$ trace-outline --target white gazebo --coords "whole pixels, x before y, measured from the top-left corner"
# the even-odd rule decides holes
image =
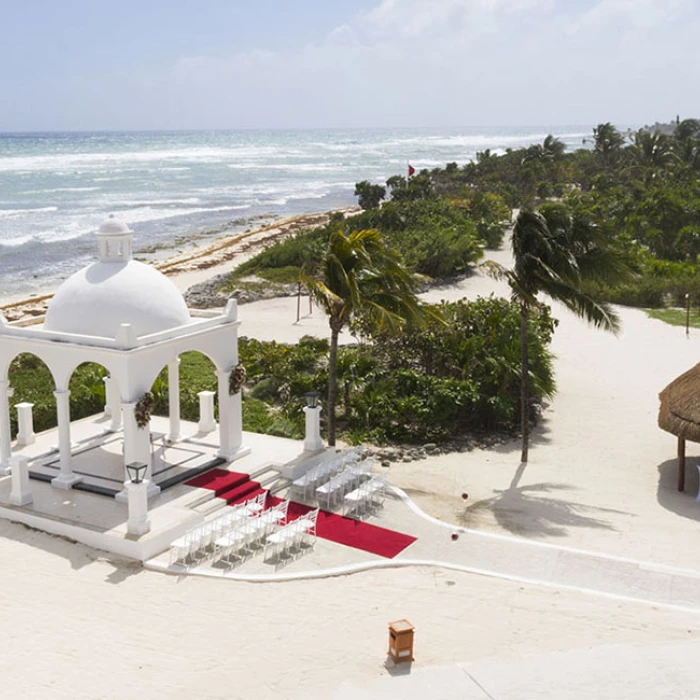
[[[135,407],[164,367],[168,368],[169,398],[169,417],[168,444],[174,444],[180,439],[179,354],[195,349],[210,358],[216,368],[219,413],[218,432],[218,455],[229,463],[251,451],[242,445],[242,416],[241,393],[229,393],[229,376],[238,363],[238,326],[236,301],[230,301],[224,312],[195,312],[188,309],[182,296],[170,280],[152,267],[132,259],[132,231],[122,222],[110,217],[98,230],[99,260],[74,274],[61,286],[51,301],[44,322],[26,326],[8,323],[0,312],[0,473],[9,474],[12,455],[9,398],[12,394],[8,374],[11,361],[20,353],[33,353],[47,365],[53,378],[57,417],[59,472],[51,481],[54,488],[69,489],[82,479],[73,471],[72,456],[69,380],[76,367],[85,362],[99,363],[106,368],[106,411],[111,419],[108,432],[123,432],[123,465],[138,462],[146,464],[151,496],[159,492],[152,478],[151,439],[149,425],[138,427]],[[213,427],[213,392],[200,399]]]

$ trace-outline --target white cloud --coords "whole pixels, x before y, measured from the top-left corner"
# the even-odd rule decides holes
[[[601,0],[587,12],[582,14],[577,23],[578,28],[590,30],[597,28],[617,27],[628,31],[643,28],[653,28],[673,22],[684,16],[692,14],[695,4],[694,0]]]
[[[698,21],[694,0],[588,0],[586,4],[549,0],[382,0],[375,8],[345,22],[310,45],[278,53],[256,51],[220,58],[203,56],[184,58],[173,68],[170,84],[183,98],[179,116],[191,120],[182,126],[198,126],[206,116],[209,126],[320,126],[545,124],[651,121],[681,112],[700,115],[700,103],[689,87],[700,80],[700,50],[697,43]]]

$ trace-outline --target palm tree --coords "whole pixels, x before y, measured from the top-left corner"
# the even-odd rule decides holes
[[[533,162],[546,163],[561,159],[566,149],[566,145],[559,139],[550,134],[546,136],[542,144],[534,144],[526,149],[526,152],[521,163]]]
[[[679,122],[675,128],[673,137],[679,141],[685,141],[689,139],[697,139],[700,135],[700,120],[696,119],[686,119]]]
[[[651,132],[640,128],[634,135],[633,144],[627,149],[633,168],[651,171],[664,168],[677,159],[673,151],[671,140],[661,132]]]
[[[557,160],[561,158],[566,150],[566,146],[564,142],[550,134],[545,137],[542,148],[546,160]]]
[[[342,224],[331,232],[326,248],[315,275],[302,271],[302,280],[315,302],[324,309],[328,317],[331,334],[330,341],[328,397],[328,445],[335,446],[336,434],[335,412],[337,395],[338,339],[341,331],[355,318],[365,318],[380,330],[397,330],[409,322],[420,322],[423,311],[415,294],[416,277],[406,269],[396,251],[388,247],[377,230],[371,229],[343,233]]]
[[[594,142],[594,150],[602,159],[607,166],[610,166],[619,155],[624,144],[624,136],[609,122],[597,125],[593,130]]]
[[[542,213],[523,209],[517,217],[512,234],[513,269],[507,269],[491,261],[485,264],[489,273],[508,282],[511,289],[511,298],[520,307],[521,421],[522,439],[521,463],[528,461],[529,433],[529,373],[528,330],[530,317],[539,307],[538,294],[542,293],[560,302],[581,317],[606,330],[617,332],[619,328],[619,318],[607,304],[595,301],[580,288],[585,280],[614,280],[624,278],[628,271],[617,255],[606,248],[595,226],[582,218],[572,216],[566,205],[552,204],[542,208]]]

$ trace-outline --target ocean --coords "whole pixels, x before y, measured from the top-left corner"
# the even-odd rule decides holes
[[[0,133],[0,299],[18,299],[56,288],[61,280],[94,259],[96,250],[93,233],[110,213],[123,220],[133,228],[136,255],[147,259],[156,250],[182,250],[191,241],[242,230],[266,218],[325,211],[356,204],[353,185],[361,179],[383,184],[392,175],[405,174],[409,163],[418,170],[473,160],[477,152],[489,149],[497,153],[542,141],[549,132],[564,141],[570,149],[581,147],[583,137],[591,137],[591,126],[550,127],[435,129],[281,130],[133,132]]]

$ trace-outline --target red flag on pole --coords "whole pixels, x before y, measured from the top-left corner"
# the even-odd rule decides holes
[[[408,177],[410,178],[415,172],[415,168],[409,164],[408,165]]]

